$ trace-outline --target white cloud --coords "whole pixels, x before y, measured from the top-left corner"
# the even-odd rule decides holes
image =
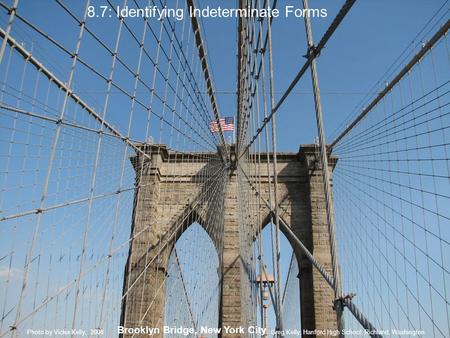
[[[10,268],[6,266],[0,266],[0,279],[5,281],[9,278],[10,282],[12,280],[17,280],[23,278],[24,271],[23,270],[23,269],[12,267]]]

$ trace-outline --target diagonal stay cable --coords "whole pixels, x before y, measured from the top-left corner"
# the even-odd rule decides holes
[[[283,294],[281,303],[283,307],[284,306],[284,302],[286,295],[287,288],[289,281],[290,276],[291,276],[293,264],[294,258],[294,250],[291,255],[291,256],[288,273],[287,274],[286,281],[283,290]]]
[[[192,304],[188,294],[184,276],[183,277],[183,273],[178,254],[177,249],[178,248],[174,247],[174,252],[176,261],[176,265],[178,269],[180,275],[180,279],[182,283],[183,292],[187,302],[190,316],[192,323],[194,327],[194,330],[197,330],[197,328],[192,308]]]

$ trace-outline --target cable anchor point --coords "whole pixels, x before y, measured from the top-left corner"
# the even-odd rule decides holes
[[[333,303],[333,310],[336,310],[337,306],[336,306],[338,303],[340,307],[343,308],[346,306],[345,301],[346,300],[347,300],[351,301],[356,295],[356,293],[349,293],[346,295],[344,295],[335,299]]]

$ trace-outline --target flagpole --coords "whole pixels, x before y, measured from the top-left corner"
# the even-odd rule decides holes
[[[237,143],[236,142],[236,129],[237,128],[233,127],[233,144]],[[233,121],[234,123],[234,120]]]

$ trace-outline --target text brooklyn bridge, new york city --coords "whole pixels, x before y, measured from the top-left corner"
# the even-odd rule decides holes
[[[142,327],[130,327],[118,326],[117,334],[133,334],[148,335],[150,336],[163,333],[166,334],[186,336],[190,335],[205,334],[218,334],[222,333],[227,334],[246,334],[244,333],[263,335],[266,333],[269,333],[267,329],[257,326],[250,326],[246,328],[241,326],[235,327],[229,326],[225,326],[222,328],[204,326],[200,326],[197,330],[195,328],[178,326],[179,327],[167,326],[163,326],[162,328],[156,327],[140,326]]]

